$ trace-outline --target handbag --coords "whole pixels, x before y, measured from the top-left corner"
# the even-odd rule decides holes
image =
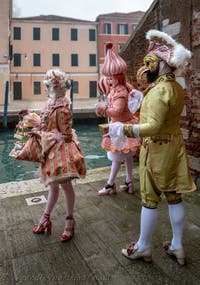
[[[20,142],[20,141],[16,143],[15,144],[14,148],[12,149],[9,155],[10,156],[15,158],[15,159],[28,161],[35,162],[39,162],[39,164],[42,160],[42,149],[40,141],[41,141],[40,138],[39,138],[35,136],[30,136],[26,142]]]

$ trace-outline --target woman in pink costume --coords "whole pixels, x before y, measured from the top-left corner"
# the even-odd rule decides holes
[[[136,123],[139,121],[137,119],[129,109],[128,106],[128,102],[129,94],[131,90],[130,85],[126,83],[126,79],[124,73],[126,69],[126,64],[124,60],[118,55],[113,52],[111,43],[107,44],[108,49],[103,68],[102,73],[108,80],[108,84],[110,84],[108,99],[108,104],[105,106],[97,106],[96,112],[98,116],[103,116],[109,118],[110,122]],[[124,142],[113,142],[108,135],[104,135],[101,146],[107,151],[108,159],[112,161],[111,172],[107,182],[105,186],[100,190],[98,192],[99,196],[115,194],[116,192],[116,187],[115,180],[121,164],[123,162],[125,162],[126,174],[125,183],[119,187],[121,191],[127,191],[130,195],[134,192],[132,180],[133,164],[133,156],[139,151],[140,145],[140,139],[136,138],[126,138]],[[102,86],[101,81],[99,86]]]
[[[75,135],[72,129],[72,125],[69,99],[65,97],[66,91],[70,86],[64,72],[57,70],[49,70],[46,74],[45,83],[49,99],[45,108],[40,115],[41,121],[40,125],[33,130],[32,135],[35,135],[41,138],[42,153],[41,158],[41,180],[44,182],[45,186],[49,186],[49,190],[47,203],[44,212],[41,217],[38,225],[34,226],[33,233],[38,234],[45,233],[43,232],[51,233],[52,223],[50,219],[50,215],[58,199],[59,193],[59,185],[63,190],[65,195],[66,207],[66,218],[64,231],[60,238],[63,241],[70,240],[74,234],[75,221],[73,217],[75,195],[72,184],[72,179],[83,177],[85,176],[86,172],[85,164],[83,154],[78,146]]]

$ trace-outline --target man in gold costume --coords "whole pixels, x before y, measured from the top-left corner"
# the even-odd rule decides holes
[[[139,171],[140,177],[140,186],[142,207],[141,212],[140,235],[137,242],[132,242],[127,249],[122,249],[122,254],[128,258],[133,259],[143,258],[146,261],[152,261],[151,238],[157,222],[157,207],[162,195],[164,194],[168,203],[169,215],[173,233],[171,241],[164,244],[164,248],[167,254],[174,256],[180,265],[185,265],[185,255],[182,242],[184,219],[184,206],[181,197],[182,193],[194,191],[196,188],[192,180],[189,170],[187,156],[181,131],[179,124],[180,116],[184,106],[184,90],[176,80],[175,75],[183,71],[191,57],[191,52],[178,43],[170,36],[163,32],[155,30],[151,30],[147,32],[146,37],[149,41],[149,45],[147,54],[144,59],[147,71],[146,73],[149,84],[148,88],[144,92],[145,96],[140,111],[140,120],[138,125],[115,123],[109,125],[109,132],[110,138],[120,136],[124,140],[123,136],[132,137],[139,137],[143,138],[143,142],[140,153]]]

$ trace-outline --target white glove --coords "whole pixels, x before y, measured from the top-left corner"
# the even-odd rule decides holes
[[[108,133],[111,139],[112,144],[119,150],[123,149],[125,144],[125,136],[123,130],[123,128],[124,124],[119,122],[115,122],[117,123],[110,123],[109,126],[109,133]]]
[[[130,93],[129,92],[128,101],[128,107],[130,111],[130,112],[134,113],[140,108],[143,98],[143,93],[136,89],[132,89]]]

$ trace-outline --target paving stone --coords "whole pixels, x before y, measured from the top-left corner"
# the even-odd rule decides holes
[[[0,220],[1,224],[0,235],[0,284],[33,285],[37,284],[68,285],[80,284],[93,285],[99,284],[114,285],[133,284],[141,285],[145,284],[150,285],[164,284],[177,285],[198,285],[200,278],[200,219],[200,197],[198,191],[184,200],[186,215],[183,241],[187,257],[187,266],[180,266],[172,259],[167,256],[162,247],[162,242],[171,239],[171,226],[168,218],[168,207],[164,198],[158,208],[158,223],[152,240],[153,262],[149,264],[145,263],[141,260],[131,261],[120,254],[121,250],[132,241],[138,239],[140,224],[140,209],[141,211],[138,176],[136,172],[135,185],[136,191],[134,195],[119,192],[115,195],[107,197],[99,197],[97,191],[105,184],[109,171],[108,167],[106,171],[98,172],[97,178],[89,176],[84,184],[77,181],[74,185],[76,193],[75,210],[76,230],[74,238],[66,243],[60,243],[60,235],[63,231],[66,214],[64,191],[60,191],[59,199],[51,215],[53,226],[51,235],[34,235],[32,231],[33,225],[38,223],[45,204],[27,206],[25,199],[36,195],[43,195],[47,198],[48,192],[45,188],[41,191],[37,180],[31,183],[33,192],[27,191],[22,187],[27,187],[28,183],[21,183],[16,186],[22,195],[7,192],[6,196],[0,196]],[[123,168],[116,182],[118,187],[124,181]]]
[[[0,261],[0,284],[5,285],[13,285],[15,284],[14,277],[13,273],[12,268],[11,260],[5,259]]]
[[[16,258],[12,259],[13,270],[14,274],[14,281],[18,284],[28,284],[26,285],[33,284],[43,285],[46,284],[58,284],[56,278],[55,272],[53,270],[52,264],[50,264],[48,258],[47,254],[44,250],[43,252],[37,252],[33,254],[23,255],[20,256]]]
[[[95,277],[79,251],[75,245],[75,244],[72,240],[67,243],[61,243],[48,246],[47,251],[48,261],[52,266],[53,269],[56,274],[56,279],[59,285],[64,284],[98,284]]]
[[[29,222],[25,222],[22,224],[17,224],[11,228],[9,226],[9,230],[5,231],[7,249],[9,253],[9,255],[13,258],[18,257],[24,255],[31,254],[43,250],[43,247],[41,241],[37,237],[37,236],[32,233],[32,221],[27,221]]]
[[[5,260],[9,259],[9,255],[6,241],[5,232],[1,230],[0,233],[0,267],[2,263]]]

